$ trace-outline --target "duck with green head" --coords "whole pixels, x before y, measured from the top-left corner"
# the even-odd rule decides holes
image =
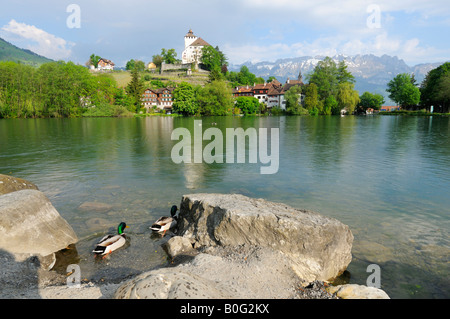
[[[149,228],[156,232],[163,232],[163,236],[165,235],[166,231],[170,229],[175,227],[177,224],[178,215],[176,214],[178,210],[177,206],[173,205],[171,208],[171,217],[162,216]]]
[[[110,234],[103,237],[97,244],[93,252],[97,256],[103,256],[104,259],[107,255],[121,247],[126,243],[126,236],[124,232],[125,228],[129,228],[125,222],[121,222],[118,226],[118,234],[114,235]]]

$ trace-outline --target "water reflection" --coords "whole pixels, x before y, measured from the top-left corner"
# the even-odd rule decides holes
[[[82,240],[77,246],[81,263],[89,264],[89,253],[101,233],[125,219],[131,228],[130,245],[122,253],[136,261],[134,271],[164,262],[164,254],[159,251],[158,239],[151,237],[148,227],[156,218],[168,212],[172,204],[178,204],[183,194],[202,192],[240,193],[317,211],[325,215],[334,217],[349,225],[356,238],[353,247],[354,261],[349,268],[352,282],[364,284],[367,277],[365,269],[368,263],[378,262],[382,268],[386,291],[393,297],[411,297],[411,282],[417,282],[421,287],[420,296],[449,296],[445,283],[448,262],[450,203],[448,192],[450,184],[450,126],[448,117],[390,117],[378,116],[356,117],[219,117],[201,118],[203,131],[215,126],[225,133],[227,128],[280,128],[280,168],[275,175],[260,175],[260,164],[238,164],[174,163],[171,158],[172,147],[179,141],[171,141],[172,130],[182,127],[193,133],[195,118],[154,117],[125,119],[64,119],[0,120],[0,173],[13,175],[30,180],[45,192],[59,212],[72,226]],[[106,203],[112,207],[107,211],[83,210],[79,207],[86,202]],[[110,260],[119,267],[126,269],[120,254]],[[92,269],[93,273],[107,273],[105,269]],[[211,141],[203,141],[202,149]],[[441,278],[437,280],[427,283],[430,278]],[[146,250],[144,257],[138,253]]]

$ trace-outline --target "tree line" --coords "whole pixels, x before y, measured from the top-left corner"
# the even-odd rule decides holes
[[[14,62],[0,62],[0,118],[104,116],[125,116],[142,110],[141,98],[145,88],[142,81],[137,67],[132,68],[132,79],[125,89],[119,88],[113,77],[108,74],[93,74],[85,67],[69,62],[58,61],[43,64],[38,68]],[[207,47],[204,61],[211,72],[209,83],[204,86],[195,86],[185,82],[178,85],[173,94],[173,111],[185,115],[207,115],[252,114],[267,112],[267,107],[253,97],[232,98],[231,87],[241,85],[251,85],[264,82],[263,78],[258,78],[244,65],[239,72],[228,72],[226,58],[217,48]],[[344,109],[349,113],[370,108],[379,109],[384,102],[383,95],[364,92],[360,97],[354,87],[354,77],[348,70],[344,62],[337,63],[328,57],[318,63],[313,72],[307,76],[308,83],[303,86],[293,86],[285,95],[287,114],[339,114]],[[412,74],[399,74],[388,83],[387,90],[391,99],[406,109],[425,108],[429,110],[433,106],[434,112],[448,113],[450,102],[450,63],[447,62],[429,72],[419,87]],[[281,112],[276,108],[272,108],[271,113]],[[99,58],[94,55],[93,60]]]
[[[420,85],[416,81],[414,74],[402,73],[397,75],[388,83],[386,91],[389,93],[389,98],[406,110],[411,110],[424,109],[430,112],[433,107],[433,112],[444,113],[448,113],[450,104],[450,62],[446,62],[438,67],[429,71]]]
[[[14,62],[0,62],[0,118],[27,118],[50,117],[72,117],[96,115],[111,116],[121,116],[133,111],[134,105],[133,101],[123,89],[118,88],[115,80],[109,74],[91,74],[87,68],[70,62],[58,61],[43,64],[38,68]]]

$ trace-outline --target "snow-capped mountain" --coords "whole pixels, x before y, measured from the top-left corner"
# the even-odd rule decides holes
[[[348,70],[355,76],[355,88],[361,94],[367,91],[384,95],[387,103],[388,101],[386,90],[387,83],[398,74],[403,73],[414,73],[416,81],[420,84],[428,72],[443,63],[431,63],[421,64],[414,66],[408,66],[403,60],[393,56],[384,55],[380,57],[369,54],[367,55],[358,55],[352,56],[338,55],[331,58],[337,62],[344,60],[348,67]],[[301,70],[304,82],[307,75],[312,72],[319,61],[323,60],[326,56],[303,57],[280,59],[274,62],[261,62],[255,63],[247,62],[240,65],[233,65],[228,68],[232,71],[239,71],[242,65],[246,65],[252,73],[259,77],[262,77],[266,79],[270,76],[275,76],[282,84],[288,78],[296,80]]]

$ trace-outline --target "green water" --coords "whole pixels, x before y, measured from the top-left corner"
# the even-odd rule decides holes
[[[77,249],[82,278],[105,281],[118,279],[167,263],[160,245],[164,239],[152,235],[148,228],[157,217],[169,213],[171,204],[179,204],[182,194],[205,192],[237,193],[289,204],[294,207],[308,209],[336,218],[349,226],[354,234],[353,260],[348,268],[351,283],[366,284],[368,265],[375,263],[381,267],[381,286],[393,298],[450,298],[449,266],[450,174],[450,118],[389,116],[343,117],[278,117],[256,118],[228,117],[202,118],[202,129],[217,127],[224,133],[231,127],[279,128],[279,169],[276,174],[260,175],[261,163],[199,164],[175,164],[171,158],[171,149],[178,141],[170,140],[173,129],[186,126],[193,133],[194,119],[162,117],[121,119],[72,119],[0,120],[0,172],[32,181],[48,196],[61,215],[70,223],[80,238]],[[98,239],[107,231],[113,231],[122,219],[128,223],[129,246],[102,262],[94,261],[90,252]],[[81,209],[81,204],[94,201],[111,205],[106,209]]]

